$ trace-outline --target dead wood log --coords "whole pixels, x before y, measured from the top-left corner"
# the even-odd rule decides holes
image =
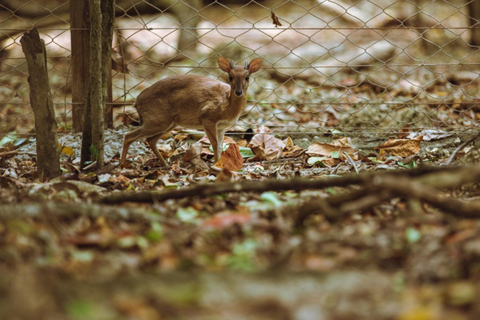
[[[345,187],[353,185],[369,184],[375,175],[393,175],[420,176],[429,173],[454,169],[445,167],[430,167],[426,166],[413,170],[401,170],[389,172],[380,172],[373,174],[353,175],[331,178],[323,178],[312,180],[299,178],[288,180],[246,181],[230,183],[204,184],[177,190],[151,191],[136,191],[117,193],[113,193],[96,200],[101,203],[112,204],[126,202],[159,202],[171,199],[176,199],[197,196],[204,197],[219,194],[233,192],[250,192],[279,191],[284,191],[288,190],[299,191],[310,189],[318,189],[337,186],[341,186]]]
[[[480,200],[468,202],[444,196],[438,189],[412,180],[407,178],[397,178],[395,179],[380,179],[377,185],[381,188],[385,190],[391,191],[392,195],[396,197],[400,196],[408,198],[415,198],[425,202],[441,210],[454,215],[455,216],[465,218],[480,218]],[[480,177],[479,170],[476,171],[471,182],[477,181]]]
[[[40,39],[38,31],[35,28],[30,31],[25,33],[20,41],[24,53],[26,57],[29,74],[28,81],[30,89],[30,102],[34,112],[36,140],[37,162],[37,177],[41,180],[54,178],[61,175],[58,145],[57,131],[57,127],[48,77],[45,46],[44,42]]]
[[[480,201],[469,202],[451,198],[443,194],[442,189],[457,188],[470,183],[474,183],[480,180],[480,168],[476,166],[472,167],[426,167],[413,170],[402,170],[390,172],[381,172],[332,178],[324,178],[313,180],[300,179],[284,180],[270,180],[257,182],[249,181],[201,185],[178,190],[169,190],[157,192],[148,191],[121,193],[113,193],[97,200],[102,203],[112,204],[130,201],[135,202],[151,202],[197,196],[204,197],[222,193],[235,192],[261,192],[273,190],[277,191],[315,189],[319,189],[336,186],[341,187],[358,186],[355,190],[336,196],[310,199],[297,207],[298,214],[294,225],[299,228],[309,216],[316,214],[323,214],[329,221],[336,221],[353,213],[369,210],[380,204],[392,199],[400,197],[421,200],[441,210],[458,217],[471,218],[480,218]]]
[[[453,168],[442,172],[434,172],[416,177],[406,175],[372,174],[370,181],[366,180],[361,189],[337,196],[322,199],[312,198],[299,206],[295,223],[295,227],[301,227],[307,218],[316,214],[323,214],[327,220],[334,222],[354,213],[370,210],[376,206],[389,200],[400,197],[410,199],[417,199],[426,203],[456,217],[469,218],[480,218],[480,201],[464,201],[445,196],[441,190],[461,187],[466,184],[478,182],[480,178],[480,168],[474,167]]]

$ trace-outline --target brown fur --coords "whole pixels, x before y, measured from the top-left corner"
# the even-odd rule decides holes
[[[244,67],[236,66],[231,62],[223,57],[218,57],[218,63],[220,68],[229,74],[231,80],[229,85],[214,79],[193,75],[185,75],[175,76],[163,79],[143,91],[138,97],[135,105],[142,120],[142,127],[125,135],[120,164],[125,163],[129,146],[137,139],[146,138],[152,150],[163,165],[168,165],[157,149],[156,143],[160,137],[177,126],[192,128],[203,128],[212,144],[216,161],[220,158],[225,130],[235,124],[237,120],[244,110],[247,102],[248,76],[252,73],[258,71],[261,65],[261,59],[257,58]]]

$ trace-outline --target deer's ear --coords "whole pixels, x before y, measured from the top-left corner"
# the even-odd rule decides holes
[[[218,64],[221,70],[225,72],[230,73],[231,69],[231,62],[227,59],[223,57],[219,57],[218,60]]]
[[[248,66],[248,70],[250,74],[258,71],[260,68],[262,64],[262,60],[261,58],[257,58],[253,60],[252,60]]]

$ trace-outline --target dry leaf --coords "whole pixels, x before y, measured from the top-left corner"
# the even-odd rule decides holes
[[[300,156],[304,151],[303,148],[299,147],[299,146],[294,144],[293,140],[289,137],[285,138],[283,141],[285,145],[285,146],[283,154],[283,157],[288,158],[292,158]]]
[[[227,169],[223,168],[217,175],[215,181],[217,183],[227,182],[231,182],[233,179],[233,175],[231,171]]]
[[[201,144],[197,142],[192,145],[187,149],[183,158],[184,161],[187,162],[191,161],[192,159],[200,157],[202,148]]]
[[[63,146],[60,144],[58,144],[59,147],[61,151],[61,153],[71,156],[74,155],[74,151],[73,148],[72,148],[68,146]]]
[[[267,133],[271,131],[270,128],[267,127],[263,125],[261,125],[257,127],[255,131],[257,133]]]
[[[211,144],[207,136],[206,135],[199,140],[197,141],[203,144],[207,144],[209,145]],[[223,144],[235,144],[235,142],[232,138],[228,137],[224,137]]]
[[[398,136],[399,139],[406,139],[410,133],[410,130],[408,125],[407,125],[403,128],[402,128]]]
[[[271,13],[272,22],[275,26],[276,27],[282,26],[282,25],[278,18],[272,10]]]
[[[380,151],[378,158],[383,158],[388,152],[388,154],[404,158],[417,154],[420,150],[420,142],[423,141],[423,136],[420,136],[413,139],[391,139],[377,147],[374,149],[379,149]]]
[[[242,225],[251,221],[251,216],[250,211],[248,207],[241,207],[238,212],[234,211],[224,211],[217,214],[205,220],[202,224],[202,228],[207,229],[221,230],[234,224],[238,224]]]
[[[332,143],[312,143],[308,148],[306,152],[309,156],[326,157],[337,157],[343,160],[345,160],[344,152],[348,153],[354,160],[358,160],[358,156],[355,151],[348,138],[344,137],[336,140]]]
[[[248,146],[252,149],[258,159],[263,160],[271,160],[280,158],[281,155],[285,147],[285,143],[281,140],[276,138],[269,134],[261,133],[255,135],[250,142]]]
[[[201,158],[202,149],[202,145],[198,142],[194,144],[191,147],[186,150],[183,160],[190,163],[191,164],[196,168],[201,171],[208,171],[209,167],[208,166]]]
[[[191,136],[188,134],[179,134],[181,133],[174,135],[174,140],[180,142],[185,140],[189,138]]]
[[[229,170],[232,171],[237,171],[241,169],[243,165],[243,158],[240,153],[238,146],[234,143],[231,143],[225,152],[223,152],[220,158],[215,164],[216,167]]]
[[[127,65],[124,61],[123,57],[122,56],[119,52],[112,48],[111,53],[112,70],[114,70],[121,73],[128,73],[130,72]]]
[[[283,140],[286,149],[293,148],[295,146],[293,140],[289,137],[287,137],[287,138]]]

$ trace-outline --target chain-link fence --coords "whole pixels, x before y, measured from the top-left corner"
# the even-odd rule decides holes
[[[264,62],[263,69],[254,75],[249,91],[249,108],[238,124],[251,127],[263,125],[279,131],[322,131],[329,130],[396,131],[408,126],[412,128],[445,128],[456,130],[479,126],[480,112],[480,0],[441,1],[413,0],[383,1],[274,0],[256,1],[117,0],[114,42],[115,55],[113,65],[111,95],[116,117],[127,112],[140,92],[161,78],[176,74],[194,73],[221,78],[221,72],[216,64],[216,58],[221,55],[243,64],[243,60],[261,56]],[[50,82],[59,124],[68,128],[72,122],[72,81],[70,25],[70,2],[63,0],[32,0],[28,1],[2,0],[0,4],[0,133],[14,132],[25,133],[33,129],[33,115],[29,105],[26,63],[19,42],[23,32],[36,25],[46,43]]]

